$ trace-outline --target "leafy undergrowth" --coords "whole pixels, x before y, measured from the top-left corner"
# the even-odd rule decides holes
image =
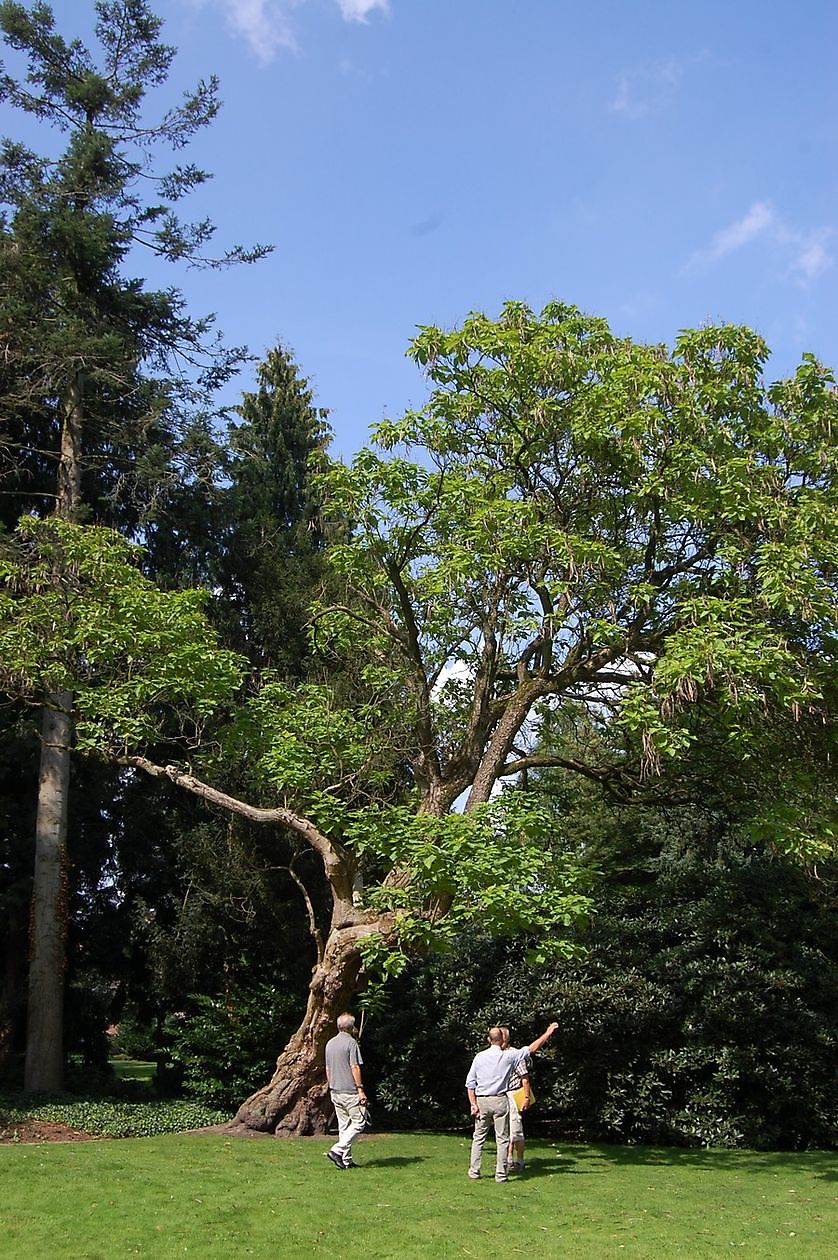
[[[0,1093],[0,1134],[7,1134],[6,1140],[15,1140],[15,1133],[25,1129],[37,1131],[38,1125],[58,1125],[76,1133],[108,1138],[149,1137],[186,1131],[224,1123],[230,1119],[229,1114],[189,1100],[156,1100],[132,1101],[63,1095],[39,1095],[36,1101],[33,1096],[16,1093]]]

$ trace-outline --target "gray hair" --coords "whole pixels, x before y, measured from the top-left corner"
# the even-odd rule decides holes
[[[353,1030],[355,1026],[355,1017],[349,1013],[342,1013],[337,1018],[337,1027],[340,1032],[349,1032]]]

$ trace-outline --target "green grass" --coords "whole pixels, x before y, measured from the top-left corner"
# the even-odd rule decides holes
[[[834,1256],[838,1223],[835,1160],[825,1153],[771,1154],[530,1143],[526,1176],[498,1186],[490,1176],[476,1183],[467,1179],[468,1138],[442,1135],[372,1136],[355,1148],[360,1168],[340,1173],[324,1157],[328,1142],[314,1139],[290,1141],[182,1134],[146,1139],[0,1147],[0,1251],[5,1259],[110,1260],[134,1256],[168,1260],[190,1256],[206,1260],[330,1257],[334,1260],[404,1260],[498,1256],[601,1258],[606,1257],[717,1257],[724,1253],[762,1259]]]
[[[156,1074],[156,1063],[151,1061],[128,1059],[112,1058],[109,1063],[117,1081],[140,1081],[149,1085],[154,1085]]]

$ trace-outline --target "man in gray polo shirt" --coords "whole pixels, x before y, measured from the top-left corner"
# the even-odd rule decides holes
[[[466,1079],[466,1088],[475,1124],[468,1175],[472,1179],[479,1179],[484,1144],[490,1129],[494,1127],[497,1149],[495,1181],[506,1183],[509,1136],[509,1124],[507,1088],[510,1077],[515,1067],[540,1049],[559,1027],[554,1021],[543,1034],[527,1047],[502,1049],[503,1035],[500,1027],[490,1027],[487,1038],[488,1048],[475,1056]]]
[[[337,1017],[338,1034],[330,1039],[325,1048],[326,1075],[338,1123],[338,1139],[326,1156],[341,1170],[353,1167],[351,1156],[352,1143],[366,1126],[362,1109],[366,1106],[367,1100],[362,1081],[361,1069],[363,1062],[357,1040],[357,1031],[354,1016],[346,1012]]]

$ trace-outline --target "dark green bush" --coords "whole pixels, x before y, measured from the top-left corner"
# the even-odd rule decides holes
[[[184,1093],[208,1105],[234,1109],[251,1092],[269,1079],[278,1053],[293,1028],[294,1014],[299,1014],[296,1002],[266,984],[235,988],[222,996],[195,995],[190,1013],[168,1019],[165,1029],[168,1059],[180,1072]]]
[[[395,1124],[443,1127],[468,1125],[464,1074],[490,1023],[509,1023],[516,1045],[528,1042],[554,1017],[561,1024],[550,1050],[538,1056],[532,1070],[538,1101],[527,1127],[547,1126],[556,1135],[594,1141],[785,1149],[834,1147],[838,1114],[838,981],[835,910],[803,871],[765,855],[732,852],[714,863],[690,854],[654,864],[651,877],[636,882],[604,881],[598,896],[598,911],[585,941],[587,953],[578,960],[532,971],[524,961],[526,941],[461,940],[457,955],[418,962],[395,983],[387,1009],[370,1025],[365,1050],[379,1102]]]
[[[153,1060],[157,1052],[156,1039],[156,1028],[152,1021],[143,1019],[129,1011],[121,1016],[117,1029],[111,1040],[110,1050],[112,1056],[123,1056],[127,1058],[141,1060]]]

